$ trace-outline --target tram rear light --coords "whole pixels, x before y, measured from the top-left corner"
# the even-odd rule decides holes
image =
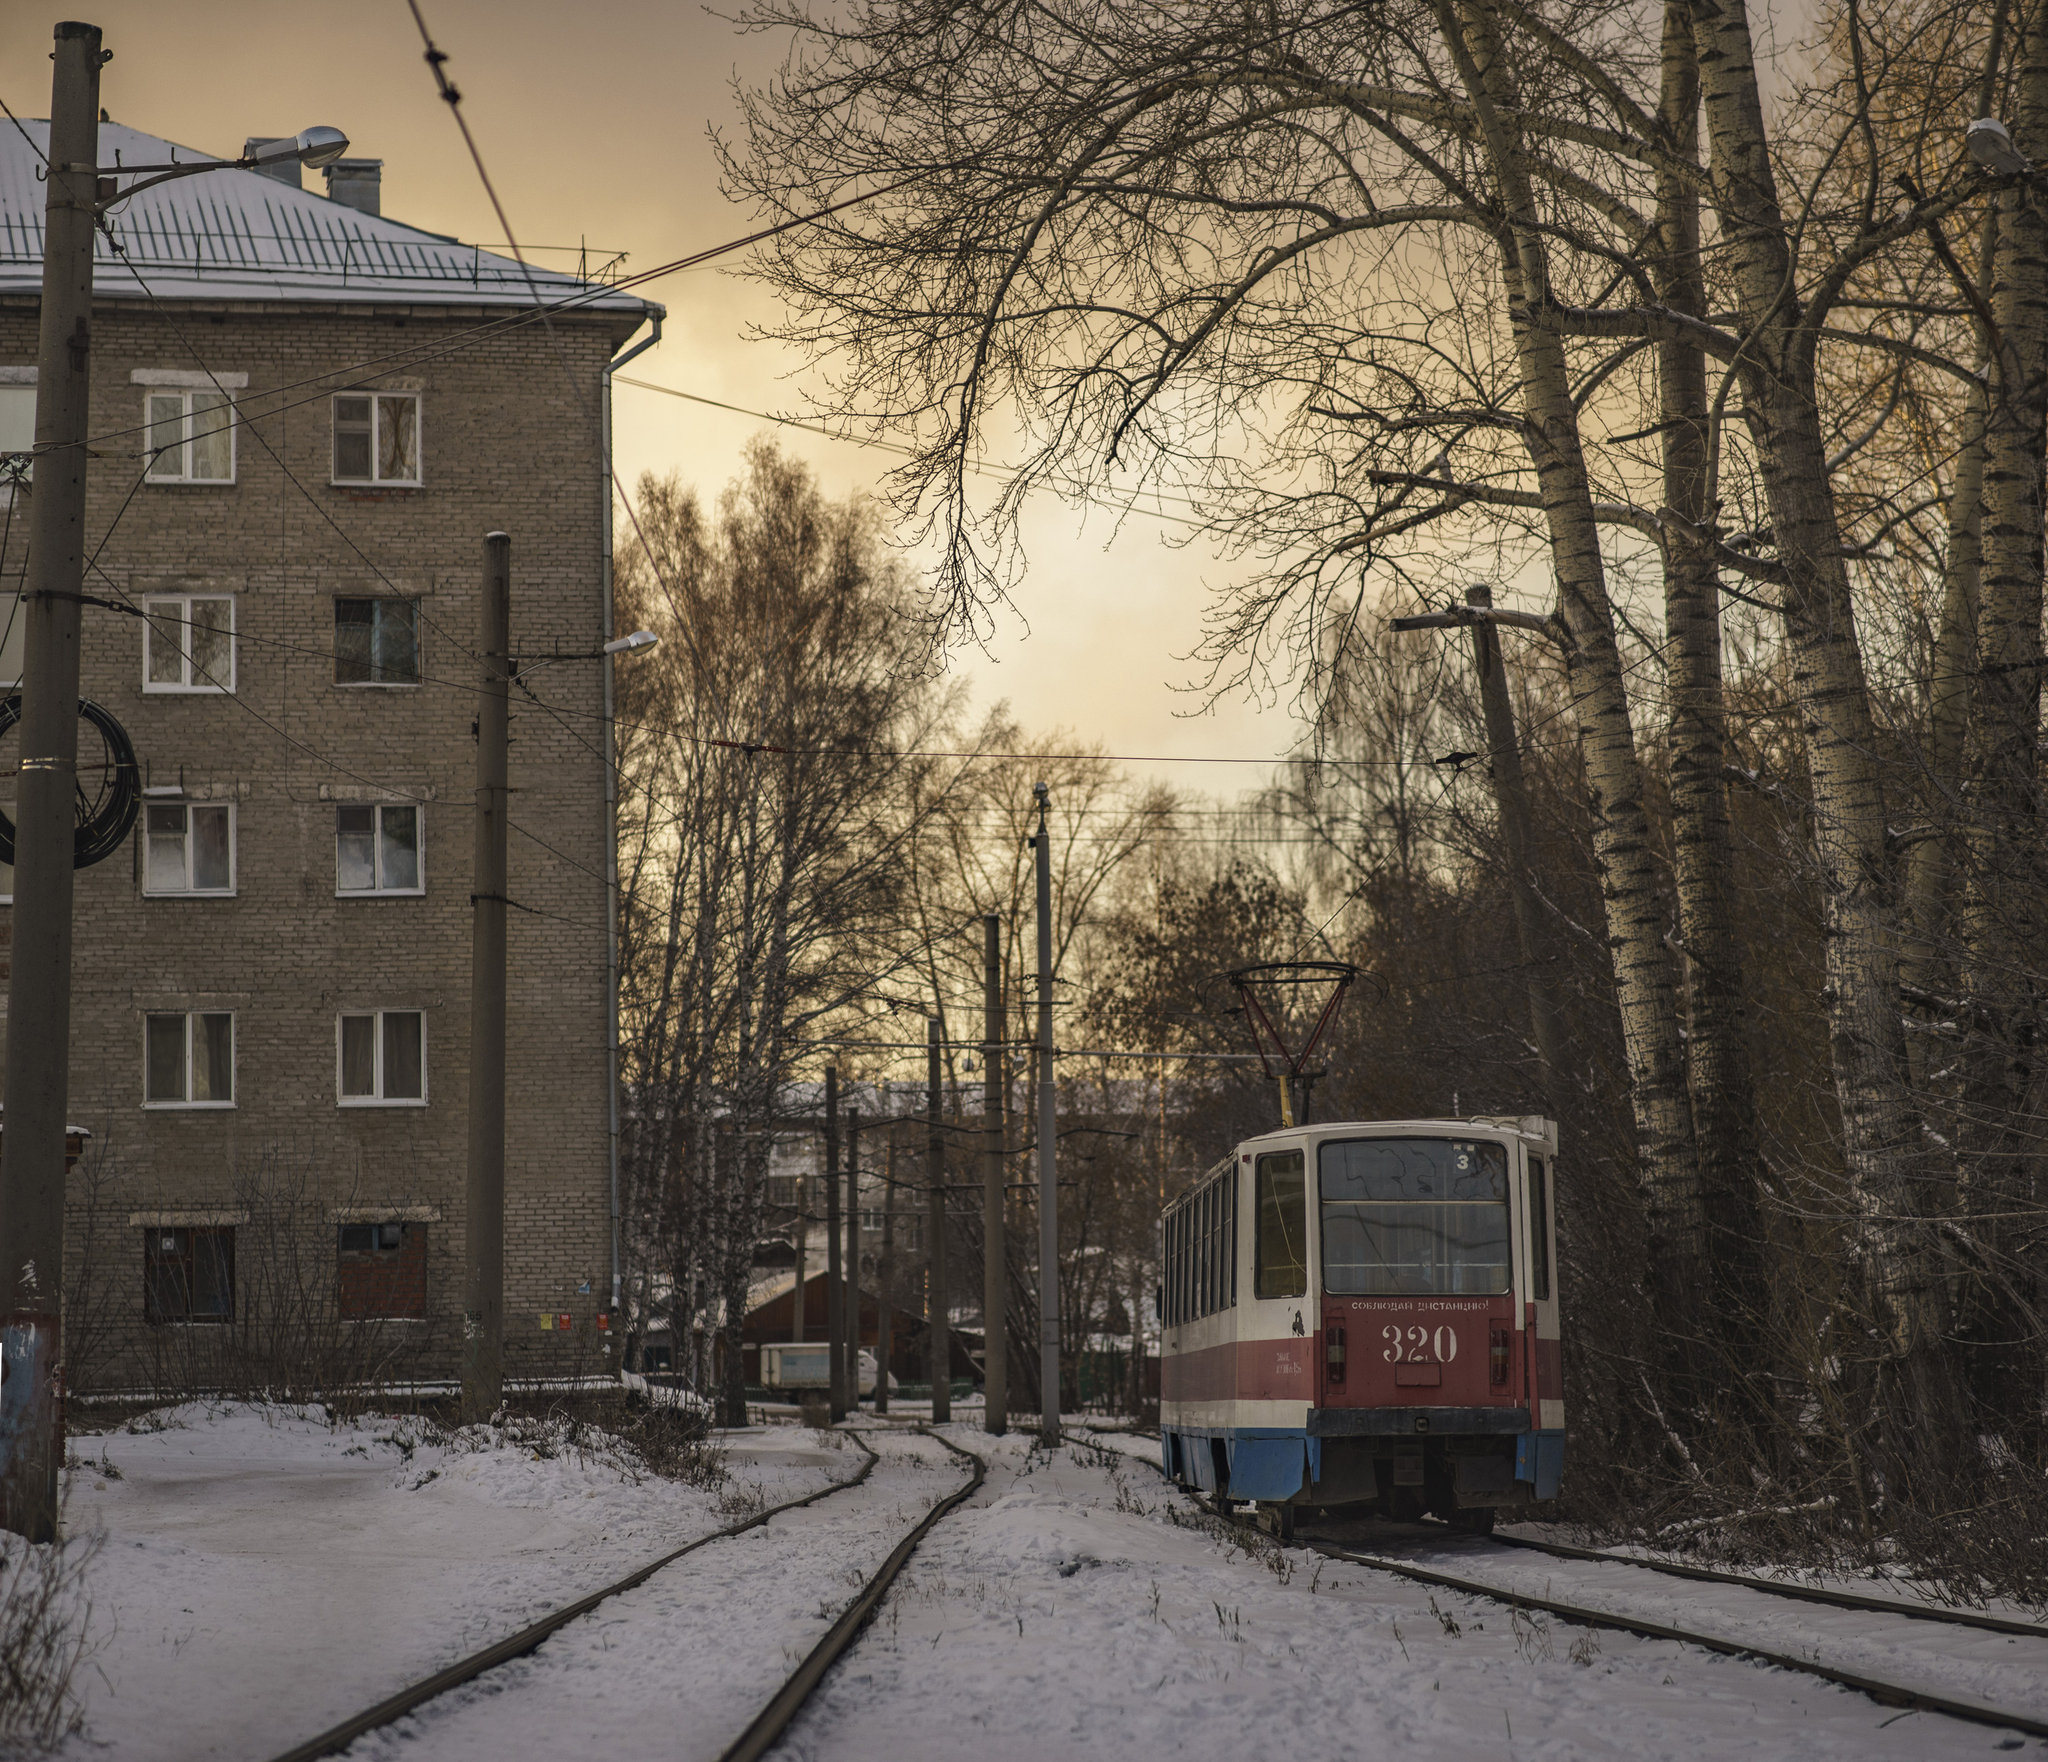
[[[1347,1357],[1346,1330],[1341,1327],[1325,1327],[1327,1379],[1334,1384],[1344,1383]]]
[[[1503,1323],[1492,1323],[1489,1330],[1489,1382],[1492,1387],[1505,1388],[1509,1380],[1511,1336],[1508,1326]]]

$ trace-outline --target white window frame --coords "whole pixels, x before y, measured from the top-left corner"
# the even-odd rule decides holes
[[[332,398],[330,418],[330,482],[345,487],[400,488],[424,487],[423,397],[417,392],[361,389],[336,393]],[[371,407],[369,460],[370,472],[366,477],[340,475],[335,444],[338,434],[338,405],[344,399],[369,399]],[[378,475],[381,458],[385,403],[403,400],[411,402],[414,439],[415,475],[409,478],[386,478]]]
[[[339,604],[364,602],[380,608],[389,605],[402,605],[411,608],[412,632],[414,651],[414,672],[412,679],[375,679],[343,680],[336,676],[332,683],[341,690],[416,690],[423,684],[420,626],[421,599],[417,596],[359,594],[337,594],[333,598],[339,632]],[[383,615],[381,611],[373,613],[371,646],[373,662],[376,648],[375,620]],[[334,659],[338,671],[340,658],[338,634]]]
[[[336,1054],[337,1104],[344,1108],[425,1108],[428,1104],[428,1052],[427,1011],[423,1008],[381,1008],[340,1011],[336,1020]],[[417,1016],[420,1027],[420,1094],[416,1097],[387,1097],[384,1092],[386,1084],[384,1018],[396,1015]],[[353,1096],[345,1092],[344,1025],[349,1019],[373,1020],[374,1094]]]
[[[143,691],[147,694],[182,695],[229,695],[235,691],[238,666],[238,595],[205,592],[176,594],[144,593]],[[194,602],[224,602],[228,608],[228,677],[225,683],[193,682],[193,661],[186,638],[173,639],[158,608],[175,605],[178,609],[178,631],[189,633]],[[177,651],[181,664],[179,682],[151,680],[156,644],[179,641]]]
[[[178,797],[145,797],[142,809],[142,850],[143,896],[150,898],[222,898],[235,896],[238,890],[237,842],[238,832],[236,804]],[[186,885],[176,888],[161,888],[150,884],[149,817],[152,811],[165,808],[182,809],[185,817],[184,848]],[[194,809],[225,812],[227,824],[228,881],[224,887],[197,887],[191,884],[193,865],[192,813]]]
[[[238,465],[237,431],[240,420],[235,400],[227,388],[150,385],[144,388],[143,428],[146,484],[230,487],[237,481]],[[193,475],[193,398],[225,398],[228,469],[224,477],[201,477]],[[181,407],[181,438],[175,448],[164,448],[160,454],[151,447],[157,424],[152,413],[156,399],[179,399]],[[178,470],[161,469],[175,451]]]
[[[152,1111],[224,1111],[236,1109],[239,1099],[238,1062],[238,1012],[231,1010],[198,1009],[184,1011],[151,1009],[143,1014],[143,1108]],[[225,1100],[192,1100],[192,1062],[195,1039],[194,1022],[198,1017],[225,1015],[229,1020],[229,1098]],[[184,1023],[183,1088],[185,1099],[157,1100],[149,1097],[149,1024],[154,1018],[178,1016]]]
[[[421,897],[426,893],[424,807],[419,803],[341,802],[335,804],[336,871],[335,898],[350,899]],[[377,885],[367,889],[345,889],[340,886],[339,819],[342,810],[351,809],[372,809],[374,814],[373,859]],[[419,883],[410,887],[392,887],[384,885],[385,859],[384,813],[390,809],[412,812],[415,818],[415,859]]]
[[[0,367],[0,395],[13,410],[11,419],[0,422],[0,452],[32,451],[34,443],[37,371],[34,367]],[[16,500],[12,477],[0,472],[0,511],[5,509]],[[34,467],[31,459],[24,473],[24,485],[32,484]],[[25,507],[16,511],[18,519],[25,514]]]
[[[10,694],[19,689],[25,668],[26,600],[22,594],[0,593],[0,694]],[[0,487],[0,507],[4,507],[4,487]]]

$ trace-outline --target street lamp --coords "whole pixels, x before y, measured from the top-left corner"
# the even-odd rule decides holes
[[[1978,166],[1994,176],[2012,176],[2031,170],[2030,161],[2017,149],[2005,125],[1997,119],[1986,117],[1973,120],[1966,127],[1964,143],[1967,154]]]
[[[98,169],[95,176],[102,180],[145,174],[143,180],[115,193],[101,188],[97,193],[97,206],[103,209],[144,189],[182,177],[220,169],[256,170],[293,160],[315,169],[331,164],[347,151],[350,140],[339,130],[323,124],[302,131],[283,146],[262,154],[247,153],[235,159],[167,162],[137,166],[119,165]]]
[[[254,158],[109,168],[97,166],[100,69],[109,56],[96,25],[66,21],[55,26],[37,390],[36,473],[26,591],[14,888],[14,933],[5,1072],[6,1126],[0,1180],[0,1526],[38,1542],[55,1539],[60,1465],[61,1291],[64,1248],[65,1127],[68,1093],[80,627],[84,578],[94,234],[106,208],[149,185],[226,167],[254,168]],[[306,129],[284,154],[318,166],[348,147],[340,130]],[[120,180],[141,172],[144,180],[120,191]]]

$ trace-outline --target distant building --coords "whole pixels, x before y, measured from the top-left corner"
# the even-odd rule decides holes
[[[299,188],[299,170],[214,172],[151,189],[113,210],[94,273],[88,593],[118,605],[84,610],[83,690],[126,725],[140,756],[147,801],[129,849],[78,876],[70,1116],[94,1137],[69,1186],[67,1333],[74,1374],[109,1384],[146,1376],[189,1331],[303,1310],[309,1325],[353,1329],[430,1375],[453,1374],[459,1349],[467,1091],[476,656],[482,539],[495,528],[512,536],[514,650],[523,657],[589,654],[604,639],[609,579],[608,362],[661,309],[619,289],[541,269],[382,216],[379,160],[343,159],[321,193]],[[506,1362],[512,1375],[603,1366],[611,1338],[595,1324],[610,1302],[606,665],[580,658],[539,668],[513,697]],[[0,453],[33,442],[44,189],[35,172],[47,125],[0,129]],[[0,485],[0,693],[18,676],[27,494]],[[100,128],[101,165],[207,157],[111,122]]]

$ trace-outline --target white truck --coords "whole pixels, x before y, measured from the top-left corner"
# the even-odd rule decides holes
[[[761,1385],[764,1389],[794,1392],[827,1390],[831,1384],[826,1342],[793,1342],[761,1346]],[[860,1392],[864,1397],[873,1393],[878,1372],[876,1356],[864,1348],[859,1353]],[[892,1392],[897,1379],[891,1378]]]

